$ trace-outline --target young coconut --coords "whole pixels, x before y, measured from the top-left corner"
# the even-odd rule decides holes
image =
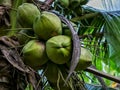
[[[52,83],[61,84],[59,83],[64,83],[65,79],[67,76],[67,72],[65,71],[65,67],[63,65],[62,68],[60,66],[50,61],[48,63],[47,61],[46,67],[44,71],[45,71],[44,74],[47,78],[48,81]],[[64,67],[64,70],[63,68]]]
[[[59,0],[60,4],[64,7],[67,8],[69,5],[69,0]]]
[[[71,31],[70,30],[67,25],[63,24],[63,35],[66,35],[72,37]],[[76,32],[78,32],[78,28],[76,24],[72,22],[71,23],[74,28]]]
[[[92,54],[88,49],[81,47],[81,53],[79,61],[76,68],[75,67],[75,71],[79,71],[84,70],[92,64]],[[68,67],[70,66],[70,62],[67,63]]]
[[[61,21],[58,16],[50,12],[44,11],[43,11],[41,15],[41,16],[38,17],[35,21],[33,27],[35,34],[39,36],[38,37],[44,40],[47,40],[52,37],[58,35],[62,34],[62,28]]]
[[[46,43],[46,50],[47,54],[51,61],[57,64],[63,64],[67,63],[70,59],[71,58],[71,54],[72,48],[71,49],[72,45],[72,42],[70,37],[63,35],[57,35],[59,36],[55,36],[49,39]]]
[[[90,66],[91,66],[92,62],[92,57],[93,55],[92,54],[88,49],[81,47],[81,51],[80,60],[75,70],[78,71],[83,70]]]
[[[36,8],[38,7],[31,3],[24,3],[18,7],[17,14],[17,19],[20,25],[25,28],[32,28],[33,27],[33,23],[37,16],[40,16],[40,12],[38,8]]]
[[[31,67],[36,70],[40,69],[40,67],[48,61],[48,58],[45,51],[45,46],[43,42],[40,42],[36,40],[32,40],[30,41],[24,46],[22,51],[23,55],[23,59],[25,64],[30,66]]]

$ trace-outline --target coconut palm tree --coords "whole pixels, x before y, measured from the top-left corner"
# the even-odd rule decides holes
[[[47,10],[54,13],[59,16],[64,23],[65,24],[70,28],[73,40],[74,42],[73,47],[75,48],[76,43],[78,43],[74,35],[74,31],[71,30],[74,26],[69,22],[73,22],[77,26],[76,31],[80,42],[82,47],[87,48],[93,55],[92,66],[89,67],[84,70],[80,71],[79,70],[71,75],[73,81],[71,86],[73,90],[85,90],[83,89],[90,90],[115,90],[113,88],[117,88],[118,85],[119,87],[120,79],[116,77],[120,76],[119,72],[120,70],[120,59],[119,61],[120,44],[119,46],[120,41],[119,37],[120,31],[120,9],[119,7],[120,1],[116,0],[83,0],[83,2],[80,0],[66,0],[66,2],[64,2],[65,0],[30,0],[1,0],[0,3],[0,58],[0,86],[1,90],[41,90],[43,89],[48,90],[52,90],[51,85],[44,76],[44,72],[42,71],[37,72],[33,69],[30,67],[25,65],[21,57],[21,48],[24,47],[20,45],[18,40],[16,39],[17,37],[16,33],[20,30],[23,29],[17,23],[17,9],[21,4],[26,2],[35,4],[39,9],[40,10]],[[75,61],[73,62],[76,62],[76,57],[73,58]],[[35,38],[30,36],[30,38],[35,39]],[[74,49],[73,51],[74,55],[75,55]],[[31,29],[29,28],[24,28],[25,29]],[[107,86],[112,87],[112,88],[107,88],[109,87]],[[71,68],[74,70],[76,68]],[[59,84],[58,86],[57,90],[58,88],[59,90]],[[80,83],[82,84],[77,84]],[[71,66],[72,67],[72,63]]]

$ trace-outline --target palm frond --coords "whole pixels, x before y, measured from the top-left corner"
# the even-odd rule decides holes
[[[120,6],[120,1],[112,0],[103,0],[101,3],[102,6],[103,4],[103,7],[99,9],[99,8],[94,7],[90,6],[83,6],[83,8],[89,12],[96,13],[96,12],[99,13],[90,20],[92,20],[90,24],[88,25],[91,26],[87,29],[83,31],[81,35],[84,34],[92,34],[92,38],[88,37],[90,38],[87,37],[87,40],[85,37],[83,43],[87,45],[85,46],[90,48],[89,49],[93,52],[94,56],[94,63],[97,67],[98,69],[111,74],[112,75],[119,76],[119,73],[115,73],[119,71],[120,71],[119,66],[120,68],[120,59],[119,61],[120,55],[120,44],[119,46],[120,40],[120,11],[119,4]],[[96,36],[97,33],[99,33],[101,34],[101,32],[103,33],[102,36],[100,34],[100,37]],[[109,82],[106,84],[110,84],[110,82],[106,80],[104,81]],[[92,28],[92,26],[94,27],[98,27],[96,28]],[[86,41],[91,41],[89,42],[84,42]],[[81,31],[83,30],[82,28]],[[116,5],[115,3],[116,1]],[[89,20],[88,18],[87,20]]]
[[[105,21],[104,25],[99,26],[102,27],[103,27],[104,31],[104,35],[106,40],[107,40],[109,50],[108,54],[109,53],[110,60],[111,58],[114,62],[115,64],[116,62],[117,67],[120,67],[120,59],[119,61],[120,55],[119,56],[120,50],[120,44],[119,46],[120,40],[120,36],[119,38],[120,34],[120,9],[119,4],[120,6],[120,1],[118,0],[100,0],[99,3],[103,6],[98,6],[98,7],[93,5],[93,7],[92,7],[88,4],[90,6],[84,6],[85,9],[93,12],[98,12],[102,15],[99,17],[102,17]],[[101,7],[100,9],[98,8]]]
[[[113,13],[104,13],[103,15],[105,18],[106,22],[104,26],[105,35],[105,39],[106,37],[108,44],[109,42],[109,47],[110,53],[109,51],[110,55],[110,59],[111,57],[116,63],[118,67],[120,67],[119,63],[120,65],[120,59],[119,61],[120,55],[119,56],[120,51],[120,47],[119,42],[120,44],[120,26],[119,28],[120,24],[120,17],[119,19],[120,15],[118,12],[117,14]]]

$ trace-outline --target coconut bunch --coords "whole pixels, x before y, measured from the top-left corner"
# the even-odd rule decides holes
[[[83,8],[83,5],[87,5],[87,3],[91,0],[58,0],[58,6],[59,4],[62,8],[63,6],[64,11],[66,12],[63,12],[67,15],[72,12],[74,12],[75,16],[79,16],[83,15],[84,11],[85,12]],[[59,10],[59,9],[58,8],[58,10]]]
[[[79,6],[79,5],[83,5],[87,4],[89,0],[61,0],[59,1],[60,3],[63,7],[73,9]]]
[[[72,54],[72,47],[73,43],[72,42],[71,33],[69,29],[66,25],[62,23],[59,17],[55,14],[51,12],[45,11],[40,11],[34,4],[28,3],[24,3],[18,7],[17,14],[17,19],[20,26],[20,27],[25,28],[24,30],[20,30],[17,35],[18,40],[23,47],[22,48],[22,57],[25,64],[30,67],[37,71],[42,69],[44,72],[45,76],[46,76],[48,81],[54,86],[52,87],[58,88],[58,87],[62,90],[63,86],[64,88],[63,84],[68,73],[68,68],[70,67],[70,63]],[[90,51],[82,47],[81,48],[81,52],[80,61],[77,66],[76,71],[85,69],[89,66],[91,65],[92,59],[92,55]],[[72,24],[76,29],[77,31],[77,24],[76,26],[73,22]],[[68,89],[65,90],[69,90],[70,86],[68,84]],[[59,82],[59,86],[58,84]]]

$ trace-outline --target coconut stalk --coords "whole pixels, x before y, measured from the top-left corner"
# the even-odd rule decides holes
[[[14,36],[16,34],[17,30],[16,28],[17,24],[17,10],[18,6],[22,4],[25,0],[12,0],[12,5],[10,13],[10,20],[11,26],[11,30],[8,34],[9,37]]]

